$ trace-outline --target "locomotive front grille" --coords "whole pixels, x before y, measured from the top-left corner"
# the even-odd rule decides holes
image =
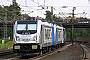
[[[21,41],[28,42],[31,40],[29,39],[21,39]]]
[[[23,52],[30,52],[31,50],[31,46],[21,46],[21,49],[19,49]]]
[[[37,52],[40,50],[40,46],[35,44],[31,45],[33,44],[19,44],[21,45],[14,45],[14,51],[22,53],[27,53],[30,52],[28,53]],[[15,49],[15,46],[16,46],[18,46],[16,48],[18,49]],[[19,46],[21,47],[18,47]]]

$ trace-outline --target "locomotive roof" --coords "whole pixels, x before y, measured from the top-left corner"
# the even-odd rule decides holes
[[[17,23],[21,24],[26,23],[37,23],[37,20],[17,20]]]
[[[44,22],[40,20],[17,20],[16,22],[19,24],[24,24],[27,23],[27,24],[31,23],[29,24],[33,23],[37,23],[38,21],[43,25],[52,25],[52,23],[49,23],[45,21],[46,22]]]

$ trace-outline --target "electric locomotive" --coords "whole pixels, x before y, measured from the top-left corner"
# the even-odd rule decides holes
[[[58,46],[62,43],[65,43],[65,28],[64,28],[60,26],[58,26],[54,24],[46,22],[44,22],[40,20],[17,20],[14,25],[13,36],[14,36],[13,40],[14,39],[13,51],[16,53],[25,53],[23,54],[33,53],[42,54],[43,52],[51,50],[57,46]]]

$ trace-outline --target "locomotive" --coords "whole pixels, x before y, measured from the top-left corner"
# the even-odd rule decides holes
[[[61,26],[47,22],[45,22],[41,20],[17,20],[14,25],[13,34],[14,39],[13,37],[14,42],[13,49],[13,50],[15,53],[24,54],[29,54],[33,53],[40,54],[44,53],[45,51],[49,51],[59,47],[60,45],[65,43],[66,41],[66,32],[64,27],[62,26]]]

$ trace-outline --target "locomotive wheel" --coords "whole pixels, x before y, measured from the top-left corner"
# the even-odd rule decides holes
[[[40,50],[38,55],[40,55],[44,53],[42,52],[44,51]]]

